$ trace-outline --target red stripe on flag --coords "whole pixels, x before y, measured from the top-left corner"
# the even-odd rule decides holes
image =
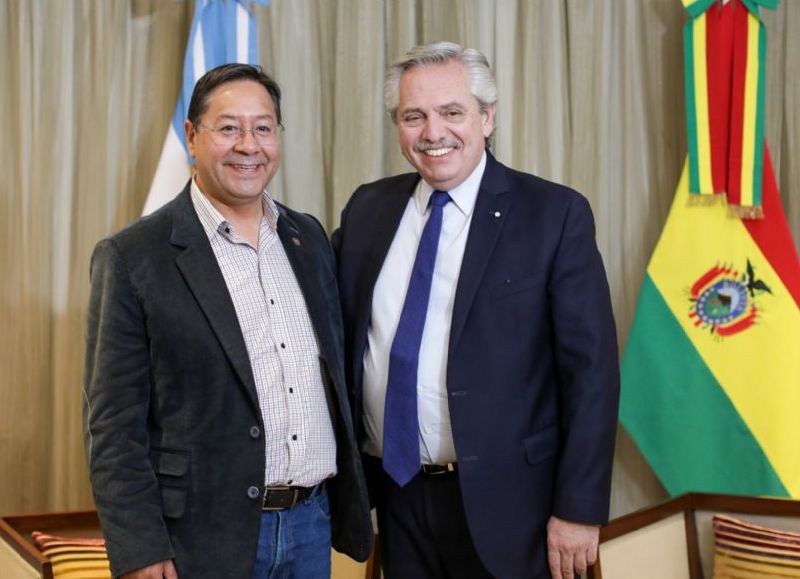
[[[762,199],[765,219],[742,219],[743,223],[771,266],[776,272],[800,309],[800,262],[786,219],[774,175],[771,159],[768,149],[764,144],[764,169],[762,183]]]
[[[732,6],[722,8],[712,7],[705,12],[706,20],[706,51],[708,87],[708,105],[711,166],[713,191],[718,194],[727,191],[728,140],[731,90],[731,69],[733,33]]]

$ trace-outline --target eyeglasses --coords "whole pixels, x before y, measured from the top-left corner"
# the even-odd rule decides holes
[[[203,128],[209,131],[212,141],[219,146],[232,146],[238,143],[248,133],[252,134],[257,143],[264,146],[277,144],[283,131],[283,126],[279,124],[260,124],[250,128],[243,128],[234,124],[226,124],[215,127],[209,127],[198,123],[198,128]]]

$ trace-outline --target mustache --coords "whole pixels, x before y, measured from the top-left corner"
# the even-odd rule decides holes
[[[460,149],[463,147],[463,143],[459,140],[455,139],[441,139],[435,142],[421,142],[414,145],[412,149],[416,152],[423,152],[434,149],[447,148]]]

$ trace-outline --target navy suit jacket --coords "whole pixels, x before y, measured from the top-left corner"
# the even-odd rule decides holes
[[[616,335],[606,276],[596,244],[593,217],[587,200],[573,190],[502,166],[489,154],[475,206],[456,291],[448,352],[446,387],[453,434],[459,465],[458,474],[470,531],[482,562],[495,577],[547,577],[546,524],[551,514],[572,521],[600,524],[607,521],[619,391]],[[346,373],[351,387],[356,431],[361,433],[363,365],[374,285],[409,199],[420,178],[416,173],[395,176],[359,187],[343,211],[340,228],[334,235],[345,324]]]
[[[255,560],[262,510],[265,459],[264,428],[251,366],[233,303],[210,244],[193,207],[188,186],[173,202],[97,245],[92,260],[84,401],[85,443],[94,495],[114,575],[174,557],[180,578],[249,578]],[[315,219],[279,205],[278,233],[302,291],[318,340],[330,410],[337,441],[337,476],[329,482],[333,546],[359,560],[366,560],[371,548],[372,532],[366,489],[354,436],[343,370],[343,338],[333,254],[325,232]]]

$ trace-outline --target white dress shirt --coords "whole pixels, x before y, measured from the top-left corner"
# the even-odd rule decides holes
[[[475,203],[486,162],[485,152],[478,165],[467,179],[449,193],[452,200],[445,207],[433,275],[430,298],[420,350],[417,388],[421,462],[428,464],[441,464],[457,461],[451,429],[446,382],[448,347],[455,294]],[[428,203],[434,188],[421,179],[408,203],[374,288],[367,347],[364,355],[363,400],[365,439],[362,448],[368,454],[381,458],[383,443],[383,423],[390,352],[406,295],[421,234],[430,214]]]

